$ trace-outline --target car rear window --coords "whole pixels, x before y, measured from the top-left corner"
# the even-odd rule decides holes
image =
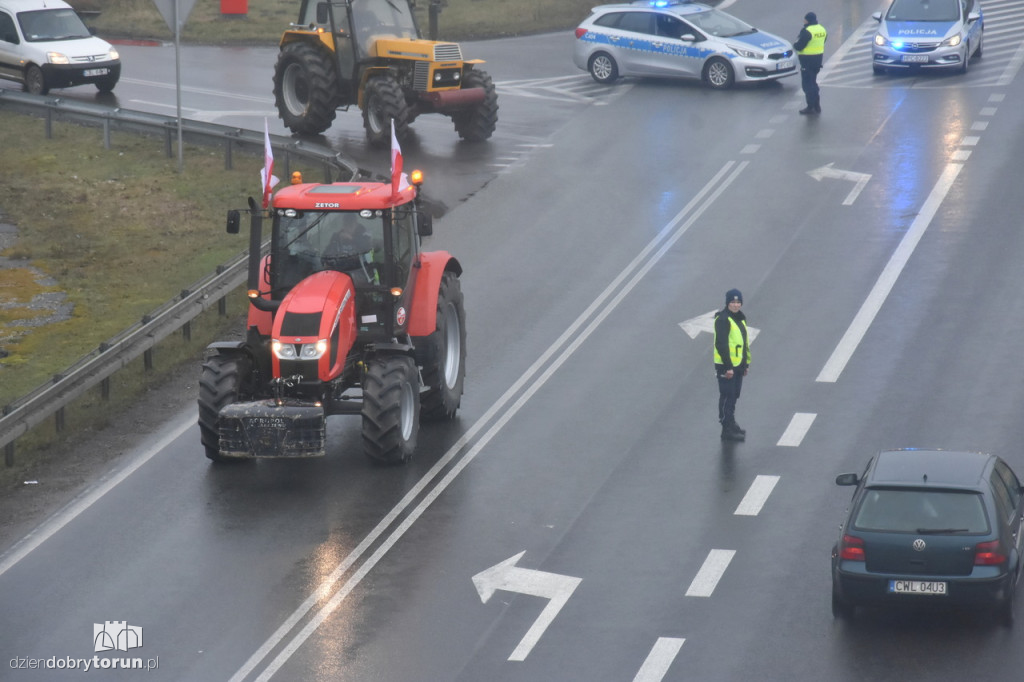
[[[853,522],[855,529],[866,530],[917,533],[932,532],[987,533],[990,528],[980,494],[964,491],[918,490],[880,488],[867,490]]]

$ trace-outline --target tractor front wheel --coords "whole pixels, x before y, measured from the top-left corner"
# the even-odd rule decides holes
[[[391,121],[394,120],[395,132],[400,141],[408,136],[408,109],[400,85],[392,77],[378,77],[369,80],[365,89],[363,115],[366,137],[372,146],[387,147],[391,142]]]
[[[455,273],[450,271],[444,273],[439,290],[436,315],[436,330],[429,336],[424,338],[430,360],[422,368],[423,381],[427,390],[421,395],[421,413],[424,419],[435,420],[449,420],[454,418],[460,405],[465,377],[466,334],[464,300],[459,280]]]
[[[369,362],[363,384],[362,433],[365,454],[374,462],[391,465],[406,463],[415,450],[419,426],[419,381],[417,368],[412,358],[403,354],[377,357]]]
[[[498,107],[497,96],[493,81],[487,73],[481,70],[474,69],[466,73],[462,85],[463,89],[479,87],[484,89],[485,95],[484,100],[471,109],[454,113],[453,118],[455,129],[460,138],[472,142],[478,142],[490,138],[496,127]]]
[[[328,129],[336,116],[336,93],[338,82],[336,67],[328,52],[303,42],[293,42],[284,46],[279,54],[274,73],[274,89],[275,103],[284,125],[295,134],[317,135]]]
[[[214,355],[206,360],[202,365],[199,383],[199,422],[201,441],[205,449],[207,458],[215,462],[240,461],[236,458],[228,458],[221,456],[219,446],[219,414],[224,407],[250,397],[245,387],[251,385],[251,364],[246,358],[238,356]]]

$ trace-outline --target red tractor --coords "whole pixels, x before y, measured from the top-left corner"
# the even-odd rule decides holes
[[[260,457],[304,457],[325,455],[326,417],[361,414],[364,452],[373,461],[389,464],[406,463],[416,446],[420,420],[452,420],[461,402],[465,372],[466,334],[460,263],[446,251],[420,252],[420,238],[432,234],[432,220],[417,200],[422,177],[414,171],[412,185],[394,192],[391,183],[341,182],[330,184],[293,184],[275,193],[269,214],[272,224],[269,254],[261,257],[263,210],[250,198],[249,311],[245,341],[211,343],[201,373],[198,404],[201,438],[207,457],[215,462]],[[240,211],[228,213],[228,233],[239,232]]]

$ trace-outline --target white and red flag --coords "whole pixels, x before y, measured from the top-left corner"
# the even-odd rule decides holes
[[[265,209],[269,207],[271,202],[271,189],[280,181],[277,177],[273,175],[274,158],[269,136],[269,129],[267,120],[265,117],[265,137],[264,166],[261,170],[261,182],[263,190],[263,194],[262,207]]]
[[[391,164],[392,170],[391,174],[392,192],[392,196],[396,195],[409,186],[408,178],[406,174],[402,172],[403,164],[403,159],[402,154],[395,131],[394,121],[392,118],[391,123]]]

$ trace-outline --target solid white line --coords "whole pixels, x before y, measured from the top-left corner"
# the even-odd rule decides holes
[[[687,590],[686,596],[703,597],[710,597],[736,552],[732,550],[711,549],[701,568]]]
[[[654,646],[649,653],[643,664],[632,682],[661,682],[685,641],[685,638],[675,638],[659,637]]]
[[[877,314],[948,192],[963,166],[958,163],[950,163],[946,167],[924,204],[883,271],[849,327],[816,379],[817,382],[836,382]]]
[[[735,511],[733,515],[757,516],[781,477],[770,475],[758,475],[755,479]]]
[[[816,413],[796,413],[792,418],[790,423],[785,431],[777,443],[777,446],[790,447],[798,447],[801,443],[816,417]]]
[[[180,422],[172,423],[170,432],[128,465],[116,472],[112,478],[100,482],[98,486],[89,489],[81,496],[72,501],[68,506],[19,541],[0,561],[0,576],[85,511],[93,504],[124,480],[197,423],[196,417],[193,410],[189,410],[182,418]]]
[[[738,176],[748,164],[729,161],[701,190],[644,248],[590,305],[481,418],[476,421],[430,470],[413,487],[403,498],[250,657],[229,681],[239,682],[247,677],[323,599],[327,598],[344,576],[432,482],[500,412],[500,417],[391,533],[381,545],[274,658],[257,679],[266,681],[276,672],[369,572],[443,491],[593,331],[651,268]],[[596,311],[602,311],[507,410],[507,405],[570,340]],[[635,271],[630,281],[622,284]]]

